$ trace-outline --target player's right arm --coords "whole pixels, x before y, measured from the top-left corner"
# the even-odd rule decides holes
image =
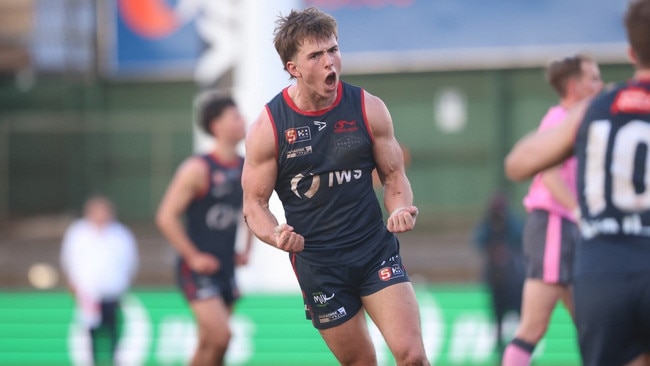
[[[292,227],[286,224],[279,225],[277,220],[270,210],[269,201],[276,183],[278,169],[276,157],[276,149],[275,133],[266,109],[264,109],[247,133],[245,144],[246,148],[246,156],[242,176],[242,185],[244,194],[243,201],[243,209],[246,222],[253,233],[261,240],[266,243],[288,252],[301,252],[304,246],[304,237],[294,232]]]
[[[182,219],[183,215],[193,198],[206,189],[205,185],[208,181],[208,169],[205,163],[197,157],[190,157],[180,165],[167,188],[156,214],[156,223],[158,228],[171,244],[187,263],[193,271],[204,274],[210,274],[216,272],[220,265],[217,258],[209,254],[201,252],[191,240],[186,233]]]
[[[572,155],[574,143],[578,128],[583,118],[589,101],[582,101],[571,110],[564,121],[553,127],[543,131],[531,133],[518,141],[505,159],[505,171],[508,178],[514,181],[522,181],[531,177],[537,173],[557,165]]]

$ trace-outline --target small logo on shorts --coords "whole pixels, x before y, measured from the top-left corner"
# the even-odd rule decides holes
[[[348,314],[343,306],[335,311],[327,314],[319,315],[319,323],[324,324],[322,323],[327,323],[344,317]]]
[[[388,281],[394,278],[401,277],[403,277],[405,274],[403,270],[400,266],[399,264],[395,264],[394,266],[381,268],[378,272],[378,274],[379,278],[383,281]]]
[[[321,292],[317,292],[312,294],[314,302],[318,306],[323,306],[327,304],[330,299],[334,298],[335,294],[333,292],[331,296],[327,296],[325,293]]]

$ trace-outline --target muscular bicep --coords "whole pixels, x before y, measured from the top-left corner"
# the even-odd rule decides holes
[[[273,191],[276,182],[277,168],[275,135],[273,130],[271,121],[264,110],[260,116],[251,127],[246,138],[246,157],[242,177],[242,185],[244,192],[244,210],[246,213],[246,207],[254,203],[259,204],[266,205]]]
[[[395,138],[381,138],[375,140],[374,150],[375,159],[377,167],[377,174],[382,184],[390,183],[394,177],[404,175],[405,171],[403,153],[399,144]]]
[[[366,112],[374,141],[373,146],[373,154],[376,164],[377,172],[382,184],[396,176],[404,175],[404,161],[402,149],[394,135],[392,119],[386,106],[379,98],[366,94]]]

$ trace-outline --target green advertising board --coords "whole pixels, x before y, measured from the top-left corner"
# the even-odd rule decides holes
[[[89,338],[76,321],[73,300],[67,292],[16,292],[0,292],[0,365],[89,365]],[[233,337],[227,359],[227,365],[337,365],[336,361],[310,322],[305,320],[300,293],[272,294],[246,294],[237,305],[232,320]],[[421,310],[424,341],[431,363],[437,365],[494,365],[498,363],[489,300],[482,287],[477,285],[415,287]],[[174,288],[154,290],[137,289],[124,298],[122,313],[123,324],[121,341],[118,347],[118,357],[123,365],[186,365],[196,341],[195,328],[191,312],[184,300]],[[546,336],[536,349],[534,365],[580,365],[574,329],[570,318],[564,309],[559,305],[554,313]],[[370,331],[376,346],[379,365],[394,365],[394,361],[379,332],[370,321]],[[515,319],[505,329],[510,336],[517,324]]]

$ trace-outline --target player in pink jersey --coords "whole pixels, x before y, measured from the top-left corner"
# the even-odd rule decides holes
[[[504,366],[529,365],[534,348],[546,332],[550,317],[558,301],[562,300],[569,312],[573,315],[573,303],[571,293],[574,251],[579,235],[578,227],[576,222],[579,215],[576,190],[577,161],[573,156],[561,164],[537,174],[534,178],[523,202],[528,214],[524,230],[523,243],[526,265],[526,280],[524,284],[520,324],[513,339],[505,349],[502,362]],[[597,63],[589,57],[583,54],[552,61],[548,66],[546,75],[548,80],[560,97],[559,104],[550,108],[540,123],[538,131],[548,129],[562,122],[570,109],[579,101],[595,95],[601,90],[603,85]]]

